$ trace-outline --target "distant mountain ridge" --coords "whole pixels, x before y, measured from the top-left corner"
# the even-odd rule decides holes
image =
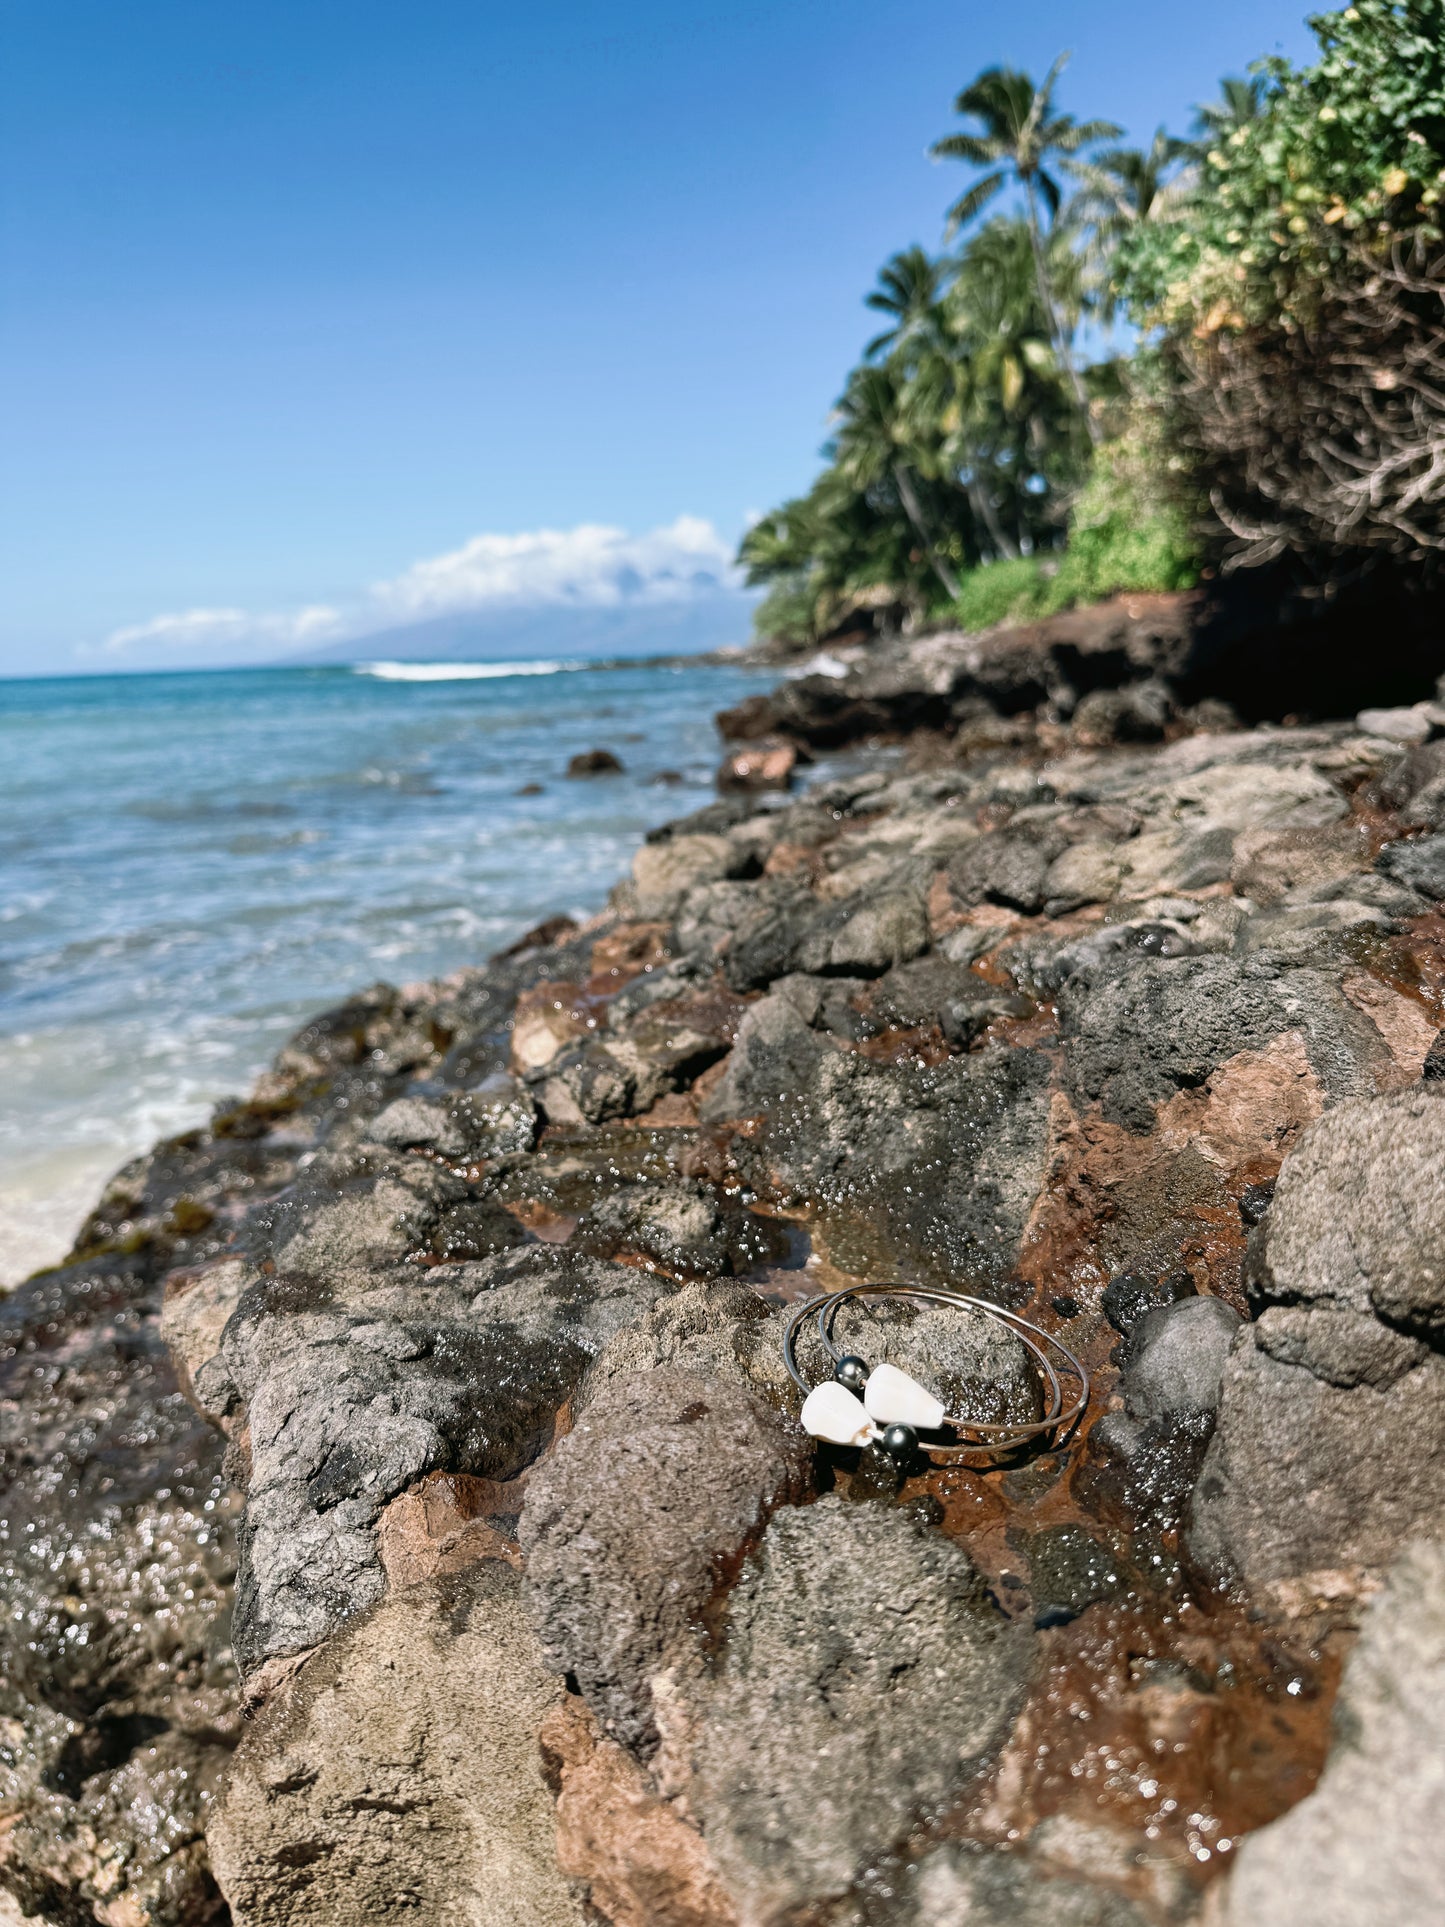
[[[597,657],[690,653],[748,641],[755,595],[721,589],[717,593],[664,602],[629,601],[609,606],[552,604],[468,611],[376,631],[288,659],[299,664],[329,664],[389,660],[407,661],[524,660],[536,657]]]

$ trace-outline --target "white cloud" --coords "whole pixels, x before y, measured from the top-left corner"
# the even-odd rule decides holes
[[[150,621],[117,629],[101,644],[100,653],[125,656],[143,647],[147,653],[164,653],[169,651],[206,652],[285,645],[299,646],[341,633],[344,621],[341,611],[318,604],[294,612],[258,615],[239,609],[198,609],[161,615]]]
[[[373,607],[402,619],[419,620],[431,615],[498,605],[572,604],[610,607],[629,600],[672,601],[734,581],[730,550],[709,521],[683,515],[669,525],[634,538],[618,528],[588,523],[567,531],[541,530],[515,535],[480,534],[453,551],[417,563],[393,580],[373,585]]]
[[[611,607],[629,603],[682,601],[715,589],[739,587],[731,549],[708,520],[682,515],[672,523],[635,536],[611,525],[583,524],[569,530],[540,530],[511,535],[481,534],[447,553],[418,561],[396,577],[373,584],[344,609],[320,605],[284,612],[254,613],[235,608],[191,609],[116,629],[94,653],[126,657],[262,655],[355,636],[440,615],[498,607]]]

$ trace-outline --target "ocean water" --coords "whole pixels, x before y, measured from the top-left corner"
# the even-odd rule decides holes
[[[217,1098],[241,1092],[306,1015],[379,978],[402,984],[480,961],[549,913],[596,911],[649,826],[708,802],[720,752],[711,714],[772,679],[734,667],[521,663],[218,672],[0,682],[0,1284],[60,1257],[109,1172],[158,1137],[202,1122]],[[608,746],[625,764],[624,775],[578,782],[561,775],[574,751]]]

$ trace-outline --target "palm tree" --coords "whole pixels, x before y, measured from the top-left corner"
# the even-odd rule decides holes
[[[1172,136],[1161,125],[1147,150],[1110,148],[1088,161],[1066,161],[1066,168],[1082,185],[1068,213],[1072,226],[1090,229],[1089,261],[1096,285],[1094,298],[1105,321],[1113,319],[1116,299],[1109,285],[1109,267],[1118,242],[1141,223],[1159,218],[1180,202],[1192,176],[1188,169],[1183,176],[1172,173],[1176,166],[1196,152],[1191,143]]]
[[[1105,150],[1091,160],[1064,164],[1082,184],[1085,207],[1078,212],[1118,233],[1158,215],[1169,203],[1172,184],[1168,177],[1174,166],[1193,151],[1190,143],[1172,136],[1161,125],[1147,150],[1120,148]]]
[[[855,369],[835,410],[836,426],[830,453],[841,476],[854,487],[865,491],[890,481],[935,575],[952,601],[961,593],[958,578],[941,550],[923,507],[917,486],[918,470],[937,468],[936,456],[918,436],[918,419],[904,406],[904,381],[897,369],[864,365]]]
[[[892,325],[869,342],[863,353],[869,361],[885,351],[902,348],[929,328],[945,283],[947,266],[916,245],[894,255],[878,273],[879,286],[865,297],[866,306],[891,317]]]
[[[948,450],[971,506],[999,555],[1015,556],[1056,532],[1060,487],[1067,489],[1083,466],[1079,410],[1073,405],[1033,272],[1033,247],[1026,221],[1015,217],[989,220],[964,250],[946,303],[955,356],[955,404]],[[1070,323],[1079,309],[1079,263],[1061,229],[1045,236],[1050,282],[1057,304]]]
[[[1262,117],[1266,106],[1266,81],[1264,76],[1255,74],[1245,78],[1227,76],[1220,82],[1220,97],[1217,101],[1196,107],[1191,151],[1200,158],[1238,129],[1247,126]]]
[[[978,123],[978,130],[946,135],[929,149],[934,158],[953,158],[989,170],[948,211],[949,234],[954,234],[994,199],[1012,179],[1023,187],[1038,290],[1057,353],[1082,414],[1089,420],[1087,397],[1060,319],[1048,269],[1040,201],[1053,222],[1062,204],[1062,190],[1050,167],[1055,156],[1073,156],[1094,142],[1117,137],[1123,129],[1102,119],[1083,123],[1054,110],[1053,91],[1068,57],[1065,53],[1056,60],[1040,86],[1020,70],[998,67],[987,69],[955,98],[955,112]]]

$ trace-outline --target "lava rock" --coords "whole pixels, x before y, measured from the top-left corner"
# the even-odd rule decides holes
[[[1157,1107],[1183,1089],[1195,1088],[1240,1050],[1260,1048],[1288,1030],[1302,1033],[1312,1067],[1332,1097],[1353,1096],[1374,1086],[1367,1067],[1385,1059],[1384,1046],[1373,1026],[1345,998],[1335,977],[1321,970],[1281,970],[1266,959],[1239,960],[1213,955],[1159,960],[1111,958],[1091,980],[1073,979],[1060,991],[1059,1009],[1068,1055],[1068,1077],[1077,1105],[1100,1102],[1106,1118],[1141,1133],[1154,1127]]]
[[[580,1893],[557,1868],[553,1805],[537,1740],[538,1727],[564,1696],[563,1682],[546,1670],[521,1604],[518,1577],[491,1560],[447,1578],[422,1583],[356,1617],[249,1721],[208,1834],[216,1870],[237,1927],[341,1927],[399,1916],[500,1927],[582,1927],[587,1916]]]
[[[1265,1585],[1331,1569],[1359,1572],[1382,1568],[1410,1535],[1445,1527],[1445,1504],[1436,1470],[1445,1446],[1445,1360],[1433,1346],[1441,1329],[1445,1167],[1441,1162],[1438,1099],[1427,1087],[1340,1105],[1310,1128],[1281,1172],[1273,1204],[1251,1247],[1251,1292],[1264,1309],[1241,1333],[1225,1366],[1217,1425],[1194,1498],[1189,1536],[1194,1555],[1208,1568]]]
[[[1002,1048],[930,1066],[876,1064],[813,1033],[788,996],[776,992],[749,1008],[723,1075],[699,1110],[705,1122],[756,1115],[764,1122],[747,1148],[785,1192],[814,1201],[828,1219],[835,1263],[859,1273],[888,1265],[912,1275],[997,1292],[1011,1269],[1042,1179],[1048,1124],[1049,1062],[1040,1052]]]
[[[1119,1383],[1129,1417],[1142,1421],[1163,1418],[1176,1413],[1211,1412],[1217,1409],[1224,1366],[1241,1319],[1234,1309],[1217,1297],[1192,1297],[1146,1312],[1132,1330]]]
[[[575,1676],[606,1732],[634,1750],[650,1754],[657,1741],[650,1688],[655,1675],[695,1653],[701,1619],[719,1579],[757,1535],[774,1507],[803,1498],[813,1457],[810,1443],[798,1426],[737,1384],[668,1367],[615,1379],[588,1402],[576,1425],[532,1478],[519,1532],[528,1560],[527,1597],[548,1664]]]
[[[1100,1307],[1114,1329],[1127,1336],[1147,1313],[1195,1295],[1196,1287],[1188,1271],[1177,1270],[1156,1278],[1133,1271],[1126,1271],[1113,1278],[1101,1296]]]
[[[729,1598],[724,1643],[714,1678],[695,1683],[694,1806],[713,1856],[745,1919],[771,1925],[843,1897],[862,1870],[901,1841],[915,1822],[944,1808],[1006,1737],[1021,1702],[1029,1639],[991,1606],[978,1573],[963,1550],[899,1510],[853,1505],[831,1495],[808,1507],[777,1512]]]
[[[1379,858],[1379,868],[1387,875],[1431,900],[1445,899],[1445,833],[1389,844]]]
[[[566,775],[570,778],[585,778],[622,773],[624,766],[618,757],[610,750],[598,748],[575,754],[568,761]]]
[[[720,1276],[728,1270],[730,1260],[728,1226],[712,1195],[703,1185],[636,1185],[606,1195],[585,1214],[574,1237],[578,1248],[605,1258],[632,1253],[674,1272],[699,1276]]]
[[[1036,1627],[1059,1625],[1076,1617],[1090,1605],[1121,1594],[1128,1589],[1128,1579],[1116,1557],[1099,1540],[1081,1526],[1063,1525],[1032,1534],[1027,1544]]]
[[[717,833],[678,834],[664,842],[644,843],[633,859],[633,880],[637,894],[637,912],[640,917],[666,919],[676,915],[685,897],[697,887],[732,876],[739,862],[739,853],[725,835]]]
[[[373,1528],[383,1506],[412,1483],[435,1469],[504,1480],[517,1476],[550,1438],[558,1411],[605,1342],[656,1298],[659,1283],[635,1268],[607,1265],[549,1247],[532,1246],[475,1263],[334,1279],[329,1284],[277,1275],[250,1288],[226,1328],[222,1350],[231,1381],[247,1407],[251,1463],[235,1622],[236,1648],[247,1673],[268,1657],[311,1647],[382,1594],[385,1580]]]
[[[1445,1797],[1445,1754],[1439,1739],[1445,1720],[1445,1544],[1430,1540],[1407,1548],[1391,1571],[1384,1591],[1368,1610],[1358,1643],[1347,1661],[1335,1715],[1335,1741],[1318,1787],[1290,1812],[1242,1840],[1221,1913],[1225,1927],[1273,1927],[1285,1920],[1306,1920],[1318,1927],[1432,1927],[1440,1919],[1442,1894],[1439,1816]]]
[[[751,793],[788,790],[792,786],[793,774],[799,759],[798,746],[791,743],[765,741],[749,748],[735,751],[726,756],[717,773],[716,781],[719,791]]]

